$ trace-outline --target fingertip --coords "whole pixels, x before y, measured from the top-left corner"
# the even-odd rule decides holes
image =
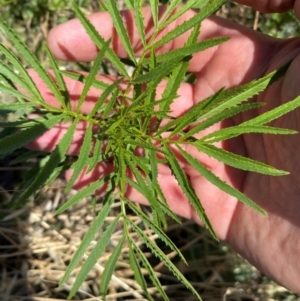
[[[67,61],[76,61],[85,62],[92,61],[96,56],[98,52],[98,48],[88,35],[85,29],[78,19],[72,19],[51,29],[47,38],[48,46],[55,57],[60,60]],[[112,36],[113,25],[111,20],[107,13],[100,12],[86,16],[96,29],[101,28],[101,35],[105,40]]]
[[[294,6],[294,11],[295,15],[299,21],[300,19],[300,3],[299,1],[295,1]]]

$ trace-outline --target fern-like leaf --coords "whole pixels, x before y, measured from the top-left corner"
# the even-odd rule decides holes
[[[166,22],[165,22],[160,26],[160,30],[164,28],[179,18],[186,12],[190,9],[195,6],[195,4],[200,0],[190,0],[184,5],[180,7],[179,8],[176,12],[171,15]],[[175,2],[174,0],[173,2]]]
[[[129,219],[129,224],[142,240],[151,250],[156,257],[160,259],[173,274],[176,278],[182,282],[200,301],[201,299],[198,293],[195,289],[184,276],[176,267],[171,261],[168,257],[166,257],[163,251],[153,242],[150,239],[138,226],[131,221]]]
[[[101,276],[100,289],[100,293],[103,299],[105,300],[106,298],[108,287],[114,271],[117,263],[117,261],[121,253],[122,249],[125,240],[125,236],[124,234],[118,244],[111,253],[109,258],[105,265],[105,268]]]
[[[186,175],[180,166],[177,159],[170,148],[165,144],[164,143],[163,148],[167,154],[166,158],[171,169],[179,184],[179,185],[198,215],[203,222],[206,227],[212,235],[216,240],[218,239],[212,226],[199,199],[189,181]]]
[[[126,29],[124,25],[124,21],[117,7],[116,2],[117,1],[104,0],[105,3],[108,11],[109,12],[114,24],[116,30],[118,34],[118,38],[121,40],[123,45],[131,60],[136,64],[136,61],[134,51]]]
[[[59,89],[61,97],[56,99],[61,103],[61,104],[64,109],[70,109],[70,100],[69,93],[66,86],[66,83],[60,71],[56,61],[51,52],[47,44],[45,43],[44,42],[44,46],[51,65],[53,71],[55,76],[55,79]]]
[[[181,136],[181,140],[183,140],[206,129],[215,124],[225,120],[238,114],[248,110],[255,109],[262,107],[265,104],[261,103],[251,103],[247,104],[244,104],[232,107],[220,112],[201,122],[186,133]]]
[[[211,144],[216,142],[223,141],[245,134],[254,133],[263,134],[284,135],[288,135],[297,134],[298,132],[293,130],[278,128],[266,126],[249,126],[245,126],[231,127],[218,130],[212,133],[208,134],[203,137],[199,139],[199,141]]]
[[[97,101],[93,108],[91,112],[91,113],[87,116],[92,117],[96,114],[101,110],[101,111],[106,110],[103,108],[102,107],[110,94],[115,92],[117,90],[119,95],[121,93],[118,88],[118,86],[121,82],[123,79],[124,78],[120,78],[110,85],[106,87]],[[102,117],[103,119],[103,116]]]
[[[177,149],[179,150],[181,155],[185,158],[190,165],[194,168],[204,177],[210,182],[220,189],[221,190],[232,196],[236,198],[247,205],[247,206],[251,207],[260,213],[264,215],[266,215],[266,213],[255,203],[249,198],[238,190],[224,182],[197,160],[185,151],[179,146],[177,144]]]
[[[287,175],[288,172],[277,169],[269,165],[238,155],[216,147],[212,145],[208,144],[198,143],[196,142],[192,145],[195,145],[199,151],[204,153],[211,157],[212,157],[225,164],[242,170],[255,172],[272,176],[280,176]]]
[[[88,257],[83,264],[80,271],[77,276],[75,281],[69,294],[69,298],[72,298],[79,289],[81,285],[90,271],[97,262],[98,259],[102,254],[109,243],[111,237],[116,227],[120,217],[120,215],[116,217],[102,234],[100,238],[97,242],[94,248]]]
[[[75,120],[58,144],[55,149],[50,156],[46,164],[40,171],[33,182],[24,192],[20,197],[15,205],[18,207],[26,202],[30,196],[32,196],[41,186],[45,184],[45,183],[51,175],[56,167],[62,162],[71,143],[76,127],[78,120]]]
[[[85,166],[91,150],[92,140],[92,133],[93,124],[90,124],[87,129],[84,136],[83,142],[81,146],[79,155],[77,160],[71,167],[72,170],[73,168],[73,172],[71,177],[65,189],[65,192],[69,191],[84,169],[84,165]]]
[[[100,35],[95,28],[87,18],[83,14],[75,3],[76,2],[72,2],[72,7],[74,10],[78,19],[79,19],[81,23],[84,27],[87,32],[94,42],[99,49],[103,48],[106,42],[105,42],[104,38],[100,36]],[[129,76],[122,62],[121,62],[119,58],[114,51],[110,48],[108,48],[106,52],[107,57],[121,73],[121,74],[127,78],[129,78]]]
[[[248,121],[246,121],[240,124],[241,127],[248,126],[259,126],[270,122],[280,117],[285,114],[294,110],[300,106],[300,97],[296,97],[295,99],[287,102],[276,108]]]
[[[226,2],[226,0],[211,0],[208,5],[197,14],[191,18],[170,31],[158,41],[152,45],[151,44],[151,48],[156,49],[175,39],[176,38],[189,30],[201,22],[210,15],[214,13],[220,6]]]
[[[38,137],[57,124],[64,119],[65,115],[55,115],[57,116],[52,116],[48,118],[49,119],[43,121],[43,123],[37,124],[23,130],[15,133],[9,136],[7,136],[0,140],[0,154],[5,154],[13,152],[15,150],[24,146]]]
[[[147,284],[144,276],[142,272],[140,267],[140,263],[138,262],[136,254],[134,253],[134,249],[136,249],[138,248],[133,240],[129,237],[129,258],[130,266],[134,274],[134,277],[136,281],[140,286],[144,292],[147,296],[148,300],[153,301],[155,301],[154,300],[148,292],[147,288]]]
[[[159,65],[153,69],[146,73],[139,76],[132,80],[132,83],[138,84],[145,83],[149,82],[153,80],[159,81],[166,76],[171,73],[171,72],[178,63],[183,60],[190,60],[191,57],[189,56],[182,55]],[[159,80],[156,79],[159,78]]]
[[[187,263],[184,257],[180,251],[177,247],[170,239],[156,224],[152,222],[150,218],[140,210],[135,207],[137,206],[133,205],[130,201],[127,201],[127,204],[130,208],[136,215],[140,217],[141,221],[147,225],[150,228],[157,234],[159,239],[163,241],[171,250],[176,252],[176,253],[182,260],[186,265]]]
[[[97,56],[89,73],[86,79],[86,81],[84,87],[77,104],[76,112],[79,113],[81,109],[82,105],[86,98],[89,90],[93,83],[97,74],[99,71],[105,54],[110,45],[111,40],[107,40],[104,44],[101,50]]]
[[[56,98],[57,99],[62,101],[59,102],[63,102],[63,99],[61,94],[55,83],[53,81],[49,74],[47,73],[41,64],[38,60],[29,50],[26,46],[12,30],[3,23],[0,23],[0,27],[11,41],[14,45],[16,49],[28,62],[31,66],[37,73],[47,86]],[[35,91],[37,91],[36,88]],[[39,91],[38,94],[40,94]]]
[[[158,25],[158,15],[159,5],[159,1],[157,0],[150,0],[150,4],[152,15],[155,31],[157,29]]]
[[[59,214],[63,212],[69,208],[77,203],[85,197],[92,195],[96,190],[101,188],[109,179],[108,177],[104,177],[90,184],[76,194],[72,197],[58,209],[55,213],[55,214]]]
[[[141,262],[147,271],[152,282],[155,287],[165,301],[169,301],[169,299],[164,290],[153,268],[142,251],[141,250],[134,242],[132,242],[133,246],[138,258],[139,258]],[[139,267],[138,267],[139,269],[141,268]]]
[[[100,228],[103,226],[105,219],[108,215],[111,209],[111,206],[113,202],[112,198],[105,203],[95,219],[93,221],[90,227],[84,236],[69,265],[63,277],[60,282],[60,286],[64,285],[64,284],[70,276],[75,267],[76,267],[82,258],[87,249],[97,233],[98,233]]]
[[[0,52],[4,54],[9,62],[13,65],[16,71],[19,72],[20,76],[27,87],[26,90],[31,94],[29,95],[35,96],[37,102],[44,103],[44,100],[39,90],[36,85],[32,79],[29,75],[27,70],[26,69],[17,57],[4,46],[4,45],[0,44]],[[19,81],[15,82],[18,83],[18,82]],[[22,83],[21,86],[22,88]]]

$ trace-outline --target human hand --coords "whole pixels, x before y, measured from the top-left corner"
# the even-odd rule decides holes
[[[300,18],[300,1],[298,0],[235,0],[235,2],[253,7],[255,9],[264,13],[279,12],[284,12],[291,9],[294,9],[295,13],[298,18]]]
[[[260,215],[219,190],[195,172],[194,168],[181,161],[186,174],[202,202],[218,236],[232,245],[235,249],[266,274],[290,289],[300,293],[300,267],[299,260],[300,220],[298,214],[300,209],[299,194],[300,182],[298,175],[300,167],[297,163],[299,151],[298,135],[288,136],[247,135],[219,145],[219,146],[231,151],[291,172],[289,176],[273,178],[257,174],[238,171],[227,166],[191,149],[187,150],[223,180],[239,189],[256,202],[268,213],[268,219]],[[212,17],[202,24],[202,29],[199,39],[204,39],[222,36],[231,36],[229,41],[215,48],[194,55],[188,70],[195,73],[197,80],[196,85],[182,84],[178,92],[179,97],[172,106],[173,116],[178,116],[198,102],[217,91],[222,87],[230,88],[260,77],[281,66],[287,62],[293,60],[285,76],[256,99],[267,105],[256,111],[238,116],[227,121],[227,125],[234,125],[280,105],[300,94],[299,87],[300,42],[297,38],[284,41],[271,38],[217,17]],[[49,47],[58,59],[77,61],[90,61],[96,57],[97,49],[88,37],[78,20],[72,20],[52,30],[48,38]],[[199,218],[190,205],[167,166],[161,165],[159,172],[159,181],[172,210],[176,213],[199,222]],[[96,13],[89,16],[90,20],[105,39],[111,38],[114,32],[111,18],[105,13]],[[34,142],[31,147],[42,150],[51,151],[62,134],[62,129],[58,127],[48,132]],[[82,177],[76,186],[79,190],[101,174],[110,172],[114,166],[104,161],[90,174]],[[299,130],[299,109],[275,121],[274,126]],[[81,144],[84,128],[78,130],[69,153],[76,155]],[[182,46],[187,37],[183,36],[157,51],[164,52]],[[74,102],[82,89],[82,85],[68,80],[68,86]],[[88,100],[83,107],[86,112],[90,111],[99,92],[92,88]],[[127,54],[116,36],[111,46],[121,58]],[[133,30],[130,34],[137,56],[139,55],[139,41],[137,33]],[[136,191],[129,191],[127,197],[134,201],[146,202]],[[50,103],[54,101],[42,83],[37,83]],[[132,17],[130,12],[124,12],[125,23],[129,24]],[[145,9],[145,22],[150,23],[151,15],[149,10]],[[188,12],[178,23],[190,18],[193,12]],[[213,131],[221,128],[225,124],[214,125]],[[111,77],[101,76],[101,80],[112,81]],[[156,93],[162,93],[163,83]],[[177,25],[173,23],[166,31]]]

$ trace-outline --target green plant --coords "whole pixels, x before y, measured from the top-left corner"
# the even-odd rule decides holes
[[[174,12],[181,0],[173,0],[163,15],[158,19],[158,1],[150,0],[155,30],[151,37],[146,37],[142,9],[144,1],[125,0],[127,7],[135,10],[135,22],[143,47],[142,55],[137,60],[119,12],[114,1],[104,0],[101,6],[109,12],[122,42],[134,67],[133,75],[129,75],[124,64],[109,46],[111,41],[103,39],[74,3],[73,7],[77,16],[100,51],[88,75],[60,71],[46,44],[46,49],[53,72],[52,78],[36,58],[4,22],[0,24],[1,29],[14,45],[17,51],[37,73],[60,103],[60,108],[47,103],[18,57],[1,44],[0,51],[7,59],[10,65],[0,64],[0,91],[15,96],[17,103],[0,104],[1,112],[16,111],[20,114],[19,120],[14,122],[3,122],[0,126],[4,128],[0,135],[0,155],[5,156],[19,149],[60,123],[70,123],[68,130],[50,155],[46,156],[31,169],[13,197],[15,207],[23,206],[42,186],[51,183],[63,170],[72,169],[73,173],[66,188],[68,192],[84,170],[88,174],[101,161],[112,160],[115,168],[110,174],[102,177],[89,185],[72,197],[57,210],[57,215],[77,203],[84,197],[94,194],[99,188],[104,187],[103,205],[71,261],[61,284],[65,283],[79,262],[110,211],[115,200],[120,200],[120,213],[106,229],[83,264],[70,293],[70,298],[74,295],[90,270],[106,247],[117,225],[121,222],[124,230],[122,237],[112,253],[105,267],[100,286],[100,292],[104,298],[119,255],[123,246],[127,246],[129,261],[136,280],[149,300],[153,300],[148,292],[145,278],[140,268],[140,264],[146,269],[153,284],[164,299],[169,300],[158,278],[143,252],[132,237],[130,232],[135,232],[160,261],[200,299],[199,294],[155,243],[128,216],[129,211],[136,215],[172,250],[184,259],[176,245],[164,234],[163,229],[167,224],[167,216],[179,222],[178,217],[170,210],[158,180],[158,165],[162,163],[169,166],[186,196],[213,237],[217,238],[198,197],[173,153],[176,151],[204,177],[222,190],[263,214],[263,210],[244,194],[222,181],[206,167],[184,150],[183,145],[189,145],[229,166],[272,176],[279,176],[287,173],[257,161],[251,160],[215,147],[215,143],[248,133],[295,134],[291,130],[272,127],[265,125],[300,105],[299,98],[240,125],[218,130],[196,140],[195,135],[211,126],[239,113],[260,107],[262,103],[246,102],[253,96],[264,90],[284,73],[285,67],[262,78],[231,90],[223,89],[199,103],[176,120],[170,113],[170,106],[176,97],[179,86],[186,78],[188,64],[193,54],[227,41],[227,37],[198,42],[198,38],[201,22],[223,4],[225,0],[213,0],[203,7],[199,13],[158,40],[155,39],[160,31],[195,5],[204,5],[202,0],[189,1]],[[95,78],[105,56],[120,73],[120,79],[110,85]],[[70,158],[67,153],[78,123],[83,121],[88,125],[77,160]],[[72,110],[64,76],[85,83],[76,108]],[[156,55],[155,50],[185,32],[192,30],[184,47],[166,54]],[[125,197],[128,186],[140,192],[150,203],[151,217]],[[91,87],[101,89],[102,93],[91,112],[83,114],[81,109]],[[160,99],[156,98],[156,88],[163,79],[167,81],[166,87]],[[37,154],[30,151],[19,160],[25,160]],[[28,120],[28,114],[39,114],[38,118]],[[119,84],[125,79],[126,87],[120,90]],[[137,155],[137,148],[143,148],[143,155]],[[186,130],[189,124],[194,124],[193,128]]]

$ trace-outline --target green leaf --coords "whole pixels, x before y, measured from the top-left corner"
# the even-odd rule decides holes
[[[130,266],[132,270],[134,273],[134,277],[136,281],[140,286],[144,292],[147,296],[148,300],[154,301],[154,300],[149,294],[147,290],[147,284],[143,274],[141,270],[139,262],[137,260],[137,256],[134,252],[132,245],[136,248],[139,248],[131,238],[129,236],[129,258]]]
[[[184,193],[187,197],[190,203],[195,210],[198,215],[203,222],[206,227],[212,235],[216,240],[218,239],[209,220],[201,203],[194,189],[191,185],[185,173],[180,166],[177,159],[170,148],[165,144],[163,144],[163,149],[165,150],[166,154],[166,158],[171,169],[174,175],[177,180],[179,185]]]
[[[190,165],[194,168],[206,179],[221,190],[232,196],[236,198],[248,206],[254,209],[260,213],[264,215],[266,215],[266,214],[263,209],[262,209],[254,202],[249,198],[238,190],[224,182],[208,169],[197,160],[185,151],[178,145],[177,144],[177,149],[178,149],[180,153]]]
[[[123,78],[121,78],[117,80],[112,84],[110,85],[104,90],[94,106],[92,112],[87,116],[92,117],[99,111],[101,107],[105,102],[110,94],[115,92],[118,91],[118,95],[121,93],[118,88],[117,86],[122,82]],[[107,113],[109,113],[109,112],[107,109]]]
[[[1,74],[12,81],[11,82],[15,85],[16,84],[18,85],[30,93],[29,91],[31,90],[30,85],[28,85],[24,79],[19,75],[21,74],[16,74],[12,69],[11,67],[6,66],[1,63],[0,64],[0,74]],[[1,84],[1,80],[0,78],[0,82]]]
[[[88,76],[78,73],[76,73],[68,71],[60,71],[61,74],[65,76],[75,80],[76,81],[83,82],[81,83],[86,83]],[[92,82],[92,86],[99,89],[104,90],[109,87],[109,84],[106,83],[99,80],[94,79]]]
[[[171,75],[168,79],[168,82],[166,87],[163,93],[162,98],[170,98],[170,100],[160,106],[160,110],[170,110],[170,106],[172,102],[177,96],[177,92],[180,86],[183,81],[189,66],[189,61],[183,61],[173,70]],[[191,45],[197,41],[201,24],[199,22],[199,24],[195,26],[187,42],[186,41],[186,46]],[[161,121],[160,119],[157,123],[157,127],[158,127]]]
[[[289,174],[289,173],[285,171],[279,170],[271,166],[252,159],[241,156],[227,151],[216,147],[212,145],[194,142],[193,145],[196,146],[199,151],[204,153],[211,157],[216,159],[221,162],[225,163],[226,165],[234,167],[243,170],[255,172],[272,176],[281,176]]]
[[[120,215],[116,217],[102,234],[96,245],[88,257],[83,264],[81,269],[76,278],[68,297],[72,298],[79,289],[81,285],[90,271],[97,262],[98,258],[101,256],[109,242],[112,235],[116,227],[120,217]]]
[[[51,52],[47,44],[45,43],[44,42],[44,46],[52,68],[52,70],[54,73],[56,82],[58,85],[60,91],[59,95],[62,97],[55,99],[58,101],[59,101],[63,108],[68,109],[70,109],[70,98],[68,90],[64,79],[60,71],[56,61]]]
[[[138,246],[133,242],[132,242],[134,246],[134,250],[136,251],[137,256],[141,261],[143,265],[147,271],[152,282],[161,296],[165,301],[169,301],[169,299],[164,290],[153,268],[147,259],[144,254]]]
[[[100,289],[100,293],[104,301],[107,294],[108,287],[114,271],[117,263],[117,261],[120,256],[125,239],[125,235],[124,234],[116,247],[115,247],[108,260],[106,264],[103,272],[101,276]]]
[[[23,65],[15,55],[13,54],[1,44],[0,45],[0,52],[1,52],[5,55],[8,60],[15,68],[20,74],[20,77],[22,77],[27,86],[27,90],[30,94],[35,96],[37,102],[44,103],[44,100],[39,90],[34,82]]]
[[[154,187],[155,190],[157,194],[161,201],[160,204],[161,209],[164,213],[170,217],[176,222],[179,224],[181,224],[182,223],[180,219],[178,217],[169,207],[167,203],[167,201],[163,192],[160,185],[158,184],[157,183]]]
[[[92,132],[93,125],[94,124],[90,123],[85,133],[83,141],[81,146],[79,155],[77,160],[73,165],[72,163],[71,169],[73,169],[73,172],[71,177],[69,180],[67,185],[65,189],[65,192],[67,192],[71,189],[75,182],[83,171],[89,156],[91,149],[92,142],[92,138],[93,130]]]
[[[31,127],[15,133],[0,140],[0,154],[6,154],[11,153],[15,150],[24,146],[38,137],[60,122],[65,116],[66,115],[55,115],[57,116],[52,116],[47,120],[46,120],[42,123],[34,125]]]
[[[156,57],[157,61],[157,63],[164,63],[170,60],[176,59],[195,54],[195,53],[200,52],[212,47],[216,46],[229,40],[229,38],[225,37],[221,37],[223,38],[216,38],[198,42],[199,43],[194,43],[190,45],[186,45],[183,47],[161,54]],[[147,58],[143,61],[148,62]]]
[[[161,29],[165,27],[165,24],[166,20],[170,18],[170,16],[173,12],[176,7],[180,4],[182,0],[172,0],[168,6],[167,5],[166,10],[161,18],[160,17],[159,24],[159,29]]]
[[[152,209],[158,213],[161,220],[164,220],[164,214],[161,210],[160,206],[160,202],[157,198],[153,191],[145,182],[140,172],[135,165],[131,160],[135,160],[135,156],[134,156],[129,157],[128,155],[124,157],[126,161],[136,180],[136,182],[132,181],[129,177],[127,180],[128,184],[134,188],[143,195],[144,195],[150,204]]]
[[[147,153],[149,157],[151,169],[151,179],[154,186],[157,184],[158,184],[158,162],[155,150],[148,150]]]
[[[118,37],[121,41],[127,53],[132,61],[136,64],[136,61],[134,51],[132,47],[131,42],[124,24],[125,23],[119,11],[117,6],[116,1],[104,0],[105,3],[108,11],[113,21],[116,30],[118,34]]]
[[[152,241],[150,239],[144,232],[142,229],[141,229],[134,223],[130,220],[128,220],[129,224],[142,240],[151,250],[153,254],[163,262],[169,270],[173,273],[175,277],[183,283],[199,300],[201,300],[200,296],[194,288],[189,282],[176,267],[160,248]]]
[[[56,85],[51,78],[47,72],[43,67],[37,58],[32,54],[28,48],[16,35],[12,30],[3,23],[0,23],[0,27],[12,42],[19,53],[21,55],[29,62],[31,66],[37,73],[53,94],[54,95],[56,99],[62,99],[62,96]]]
[[[95,192],[96,190],[101,188],[108,180],[107,176],[102,178],[90,184],[76,194],[72,197],[58,209],[55,213],[55,214],[59,214],[66,210],[70,207],[74,205],[84,198],[84,197],[89,196]]]
[[[208,128],[213,125],[229,118],[243,112],[251,109],[255,109],[263,106],[265,104],[263,103],[250,103],[248,104],[243,104],[226,109],[225,110],[215,114],[216,115],[209,117],[211,118],[206,119],[194,127],[186,133],[182,135],[180,139],[183,140]]]
[[[226,0],[211,0],[208,5],[197,14],[188,20],[177,26],[172,30],[170,31],[158,41],[152,45],[151,44],[151,48],[155,49],[160,47],[173,40],[179,36],[186,32],[192,28],[196,25],[200,23],[207,17],[216,11],[220,6],[226,2]]]
[[[158,26],[158,15],[159,1],[157,0],[149,0],[150,4],[152,15],[153,20],[155,29],[156,30]]]
[[[126,5],[128,9],[133,9],[134,7],[134,0],[124,0],[124,2]]]
[[[173,136],[183,130],[189,125],[194,122],[198,119],[199,115],[201,116],[202,112],[208,108],[211,104],[219,100],[222,96],[223,89],[222,91],[222,89],[210,97],[201,102],[200,102],[189,109],[185,114],[178,118],[174,119],[159,129],[156,133],[156,135],[159,135],[169,130],[174,127],[176,128],[172,130],[171,135]]]
[[[25,171],[22,175],[22,181],[18,187],[17,191],[16,189],[11,200],[11,202],[14,206],[11,207],[16,210],[17,205],[15,205],[16,203],[19,199],[22,194],[31,184],[36,178],[37,175],[41,169],[45,166],[48,161],[50,156],[47,156],[39,160],[29,169]],[[26,201],[28,202],[30,200],[26,200],[25,203]]]
[[[110,199],[105,203],[95,219],[93,221],[90,226],[88,230],[85,234],[78,248],[73,256],[63,277],[60,282],[60,286],[64,285],[70,276],[72,272],[78,264],[81,259],[84,255],[87,249],[91,243],[95,236],[99,231],[99,229],[103,226],[105,219],[108,215],[111,209],[112,204],[114,199]],[[60,209],[57,211],[62,212]]]
[[[197,3],[196,2],[194,6],[193,4],[193,8],[197,8],[200,9],[204,7],[206,4],[207,6],[207,3],[211,0],[198,0]]]
[[[185,60],[183,61],[190,60],[191,56],[180,56],[182,57],[177,57],[174,59],[161,64],[156,67],[148,72],[139,76],[132,80],[132,83],[144,83],[149,82],[153,80],[157,80],[158,77],[161,81],[161,79],[169,74],[175,67],[180,61]]]
[[[56,167],[63,161],[67,151],[72,141],[77,124],[79,120],[75,120],[72,125],[71,125],[50,156],[45,166],[41,169],[33,182],[24,192],[17,201],[16,206],[19,206],[25,203],[28,199],[31,196],[41,187],[42,187],[51,175]]]
[[[186,12],[194,6],[199,0],[188,0],[186,4],[181,6],[177,11],[170,16],[167,21],[163,23],[163,26],[160,26],[160,31],[163,27],[164,28],[167,26],[171,23],[175,21],[180,17]]]
[[[120,197],[123,198],[124,198],[126,187],[126,176],[127,166],[125,160],[125,152],[123,148],[122,147],[118,147],[117,154],[118,154],[117,161],[117,168],[119,180],[120,192]]]
[[[139,36],[144,47],[145,47],[146,43],[145,28],[144,22],[144,18],[142,13],[142,9],[144,1],[145,0],[138,0],[134,1],[134,10],[135,24],[138,30]]]
[[[248,126],[259,126],[270,122],[280,117],[285,114],[294,110],[300,106],[300,95],[293,100],[281,105],[280,106],[257,117],[247,121],[240,124],[241,127]]]
[[[96,45],[100,49],[104,46],[106,42],[105,41],[103,37],[102,38],[93,25],[83,14],[75,3],[76,2],[72,2],[72,7],[75,12],[77,17],[80,21],[91,38]],[[106,52],[107,57],[120,72],[123,75],[127,78],[129,78],[129,76],[123,64],[120,60],[119,58],[114,51],[110,48],[108,48]]]
[[[99,71],[105,54],[110,45],[111,41],[112,40],[107,40],[104,44],[101,50],[97,56],[89,73],[86,79],[84,87],[82,91],[77,105],[76,112],[79,113],[81,109],[82,105],[85,100],[90,89],[95,79],[97,74]]]
[[[159,149],[152,144],[147,141],[137,138],[135,140],[128,138],[124,138],[124,143],[128,145],[132,145],[138,147],[142,147],[146,149],[151,150],[162,153],[164,152],[160,149]]]
[[[242,102],[247,100],[258,94],[267,88],[271,84],[284,74],[285,70],[285,66],[277,71],[271,73],[264,77],[233,89],[224,91],[222,93],[222,97],[217,100],[219,101],[211,104],[215,107],[210,107],[205,113],[200,115],[198,119],[206,119],[224,110],[232,107],[242,103]]]
[[[115,89],[112,95],[112,96],[108,102],[101,117],[103,119],[104,119],[108,117],[112,114],[114,106],[118,98],[119,94],[119,90],[117,89]]]
[[[40,151],[32,151],[28,150],[30,151],[25,151],[25,152],[19,155],[14,159],[9,162],[10,167],[12,165],[13,165],[22,163],[27,161],[28,159],[37,158],[42,154],[44,154]]]
[[[16,90],[10,87],[8,87],[4,85],[0,84],[0,92],[5,93],[6,93],[17,98],[26,99],[26,100],[34,102],[34,100],[33,96],[22,94],[24,93],[19,92]],[[38,104],[36,103],[32,104],[30,105],[32,106]],[[1,107],[3,107],[4,104],[0,103]],[[17,111],[16,109],[15,111]]]
[[[99,163],[103,158],[102,153],[101,155],[102,142],[98,137],[95,142],[94,150],[93,151],[93,155],[90,162],[89,167],[86,173],[88,174],[89,173],[96,167],[97,163]]]
[[[292,130],[279,128],[264,126],[249,126],[245,125],[247,126],[242,126],[232,127],[221,129],[207,135],[199,139],[199,141],[212,144],[217,142],[222,141],[236,137],[241,135],[253,133],[264,134],[268,134],[287,135],[296,134],[299,132]]]
[[[3,103],[0,103],[0,111],[3,112],[12,112],[21,111],[25,110],[25,111],[32,108],[32,107],[36,105],[35,103],[11,103],[7,104]],[[4,127],[6,123],[10,123],[11,122],[7,122],[4,123]],[[1,88],[1,84],[0,86],[0,90],[2,93]],[[20,96],[22,95],[20,92]],[[15,96],[18,94],[14,95]],[[27,122],[29,121],[24,121]],[[11,123],[13,123],[12,121]]]
[[[167,246],[179,256],[186,265],[187,263],[184,257],[180,251],[170,238],[155,224],[153,222],[150,218],[139,209],[133,204],[129,201],[127,201],[127,204],[130,208],[136,215],[136,216],[140,217],[141,221],[147,225],[150,228],[157,234],[159,239],[163,241],[166,245]]]

